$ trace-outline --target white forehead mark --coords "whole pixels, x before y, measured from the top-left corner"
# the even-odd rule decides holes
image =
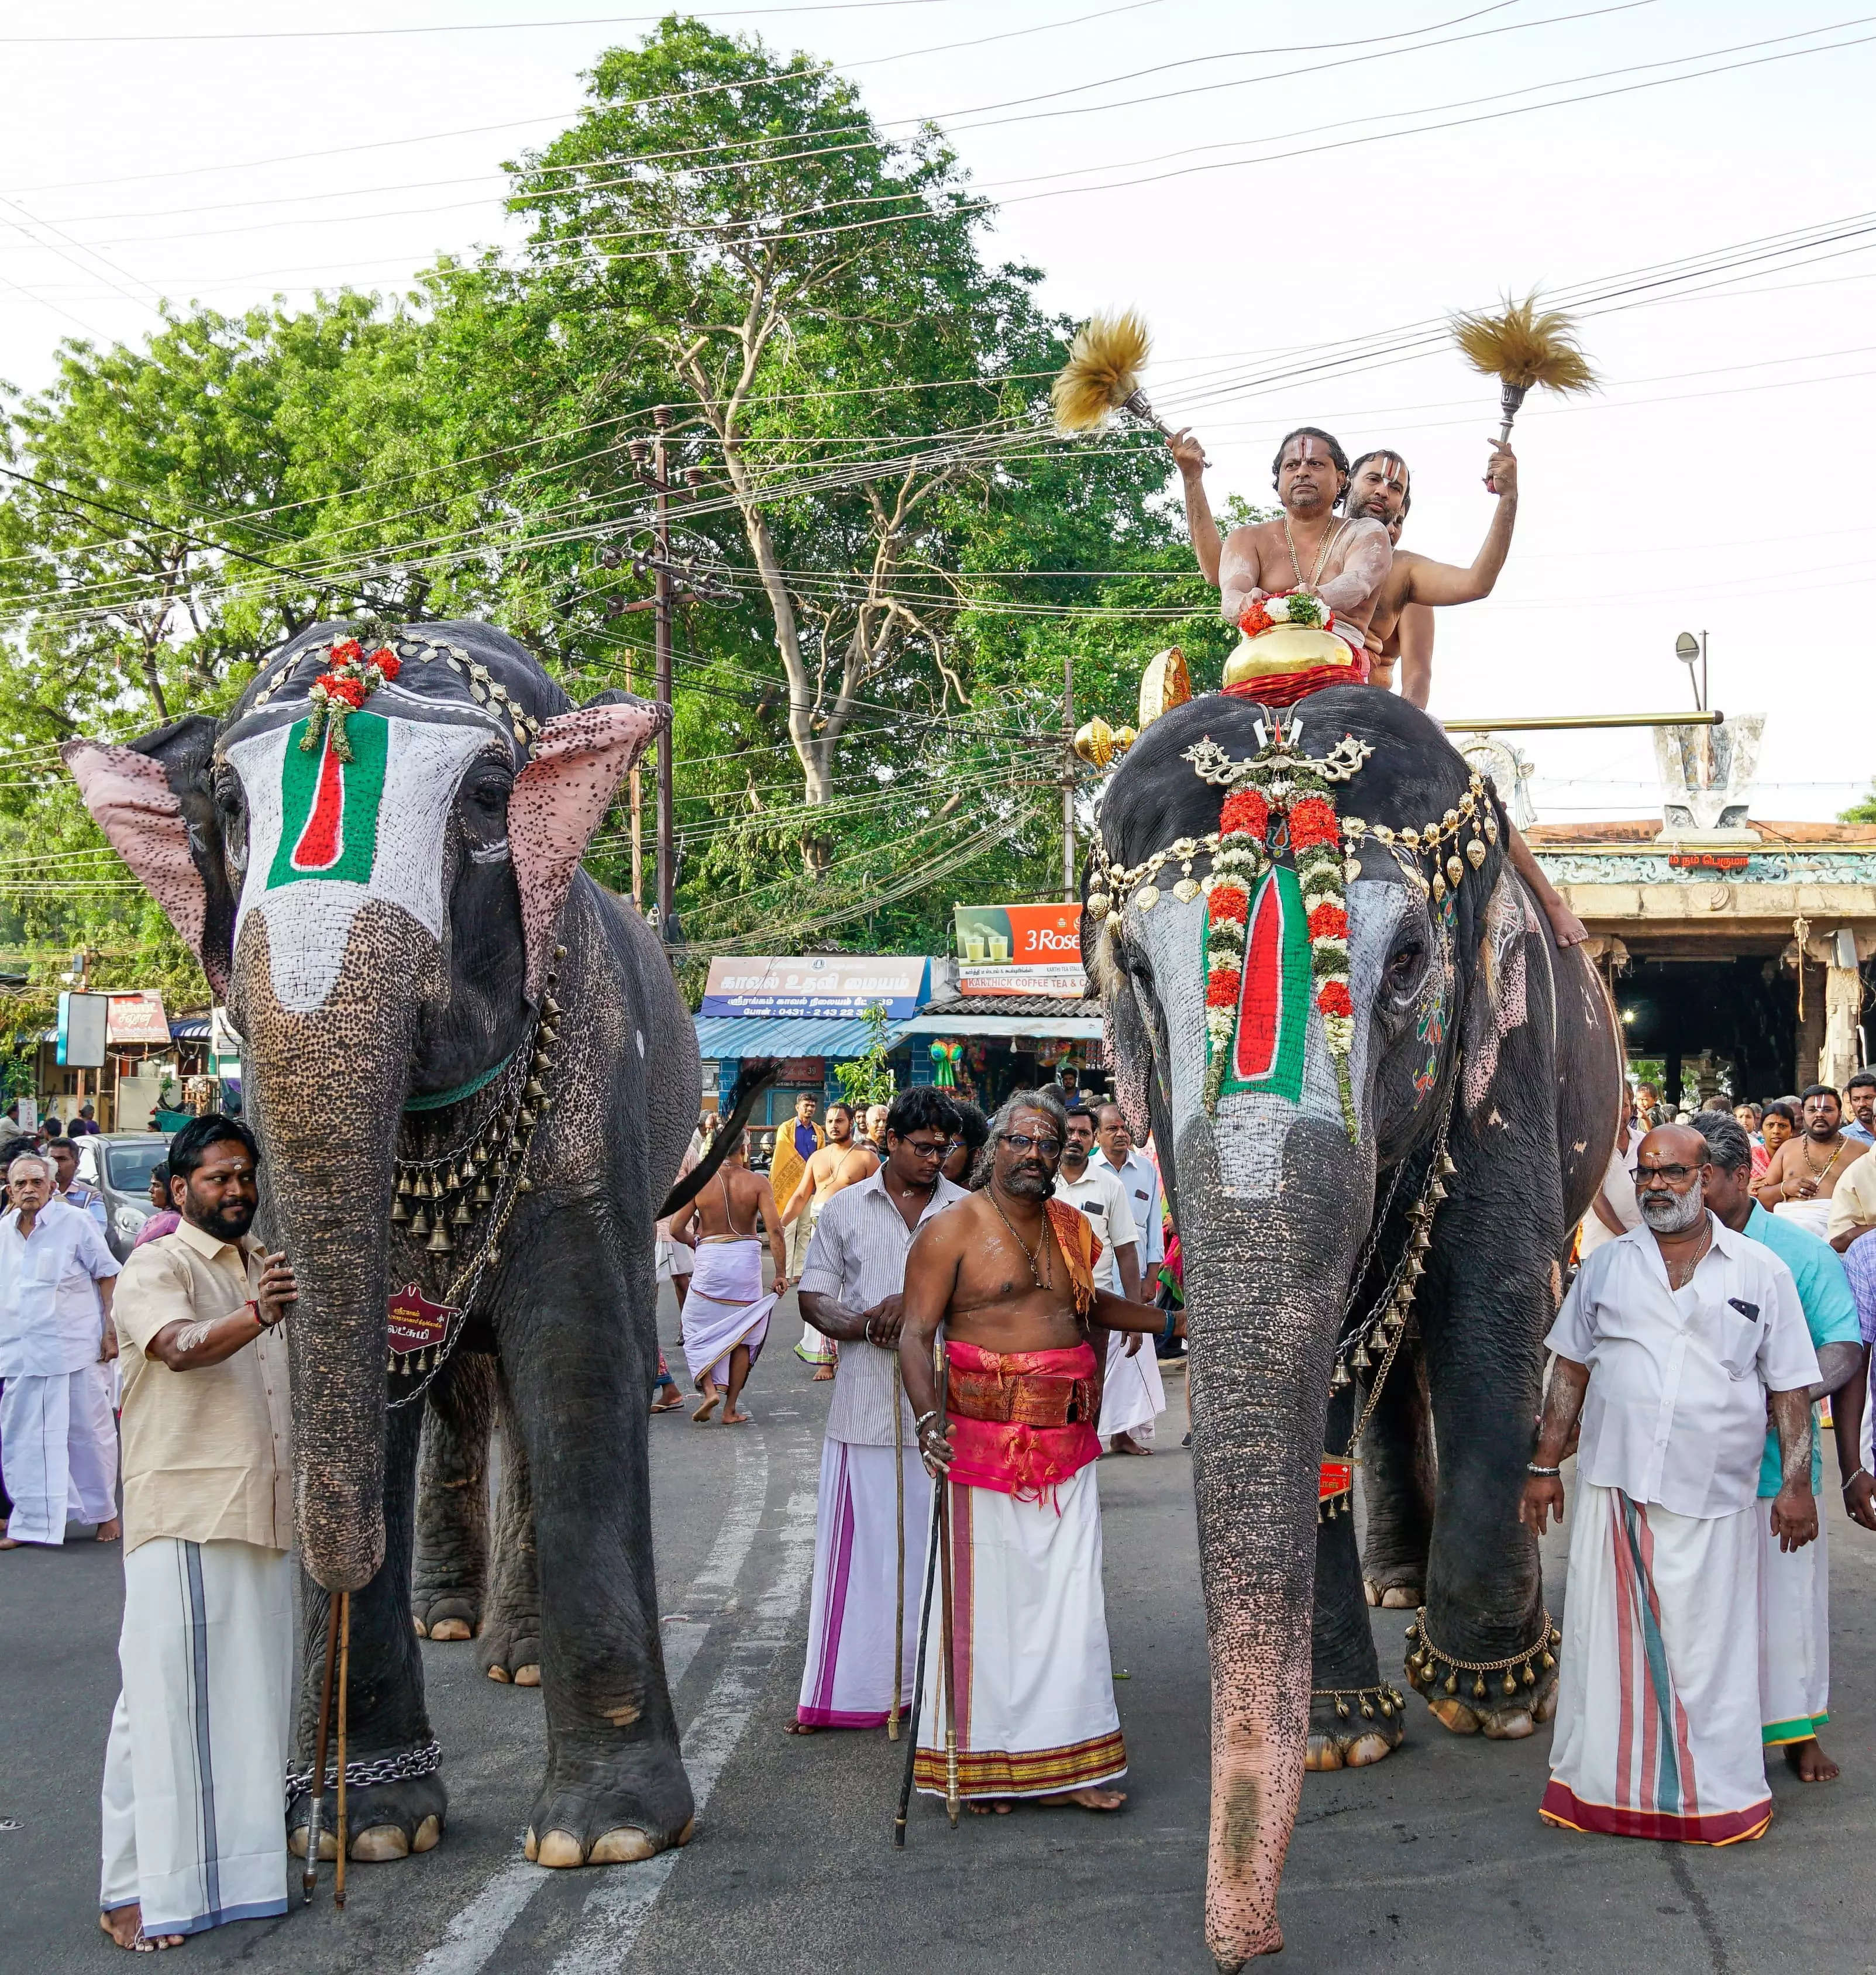
[[[462,773],[491,738],[482,725],[388,719],[385,771],[370,874],[363,879],[301,879],[268,888],[284,827],[283,775],[295,727],[284,726],[235,742],[227,756],[241,781],[248,809],[250,849],[234,933],[236,945],[249,914],[258,912],[267,928],[274,993],[281,1007],[307,1013],[324,1005],[338,975],[353,921],[368,898],[399,906],[440,941],[443,935],[442,864],[444,833]]]

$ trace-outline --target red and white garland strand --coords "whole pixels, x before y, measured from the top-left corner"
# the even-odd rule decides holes
[[[300,744],[303,751],[312,751],[318,746],[323,731],[330,725],[331,751],[337,761],[349,763],[352,757],[345,722],[349,714],[362,708],[369,695],[399,675],[402,662],[388,647],[379,647],[366,657],[356,639],[340,640],[330,648],[331,666],[317,678],[309,692],[310,710],[307,731]]]

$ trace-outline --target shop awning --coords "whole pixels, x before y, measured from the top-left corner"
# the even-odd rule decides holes
[[[808,1057],[853,1059],[862,1056],[870,1044],[869,1024],[863,1017],[788,1018],[767,1017],[700,1016],[694,1019],[700,1053],[705,1060]],[[895,1043],[906,1030],[905,1024],[888,1024],[888,1046]]]
[[[974,1037],[1007,1040],[1022,1037],[1056,1040],[1100,1040],[1105,1033],[1102,1019],[1079,1011],[1077,1004],[1067,1003],[1066,1007],[1079,1009],[1074,1014],[1013,1015],[975,1012],[922,1015],[905,1026],[900,1033],[905,1037],[923,1036]],[[984,997],[987,1006],[994,1005],[993,997]]]

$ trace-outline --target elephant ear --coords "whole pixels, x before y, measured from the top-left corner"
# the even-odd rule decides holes
[[[663,705],[609,692],[581,708],[552,717],[541,727],[531,759],[517,778],[508,811],[511,854],[519,891],[526,954],[526,994],[537,1001],[551,955],[554,931],[573,878],[591,836],[609,810],[619,784],[650,741],[670,726],[670,709]]]
[[[209,774],[218,728],[212,718],[194,716],[162,728],[125,747],[80,738],[64,742],[60,752],[90,813],[124,862],[156,899],[182,938],[199,956],[216,1000],[225,1000],[228,983],[235,902],[225,863]]]
[[[1464,1053],[1462,1101],[1467,1112],[1477,1112],[1484,1104],[1494,1079],[1505,1039],[1529,1019],[1528,968],[1530,939],[1543,930],[1535,909],[1507,861],[1488,902],[1462,1026]]]

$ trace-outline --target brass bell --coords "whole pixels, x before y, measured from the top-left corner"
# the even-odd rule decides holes
[[[474,1218],[467,1199],[459,1201],[450,1218],[450,1225],[456,1227],[465,1227],[472,1224]]]
[[[485,1178],[478,1177],[473,1197],[474,1204],[479,1208],[492,1204],[494,1198],[492,1190]]]
[[[1477,1678],[1473,1691],[1475,1698],[1482,1698],[1485,1697],[1487,1690],[1483,1675],[1480,1674]]]
[[[1450,1695],[1457,1694],[1457,1671],[1449,1674],[1444,1684],[1444,1691]]]
[[[1371,1368],[1372,1360],[1363,1342],[1358,1342],[1349,1359],[1351,1369],[1355,1371],[1365,1371]]]
[[[1405,1631],[1404,1639],[1410,1644],[1416,1641],[1419,1636],[1418,1624],[1411,1622]]]
[[[1348,1370],[1339,1357],[1330,1375],[1329,1385],[1332,1391],[1345,1390],[1352,1382]]]
[[[392,1225],[407,1225],[411,1219],[411,1213],[401,1194],[394,1198],[389,1217]]]
[[[532,1181],[524,1175],[517,1181],[517,1191],[524,1194],[531,1192],[534,1189]]]
[[[536,1076],[544,1075],[552,1069],[553,1059],[550,1051],[537,1047],[531,1058],[530,1069]]]
[[[531,1106],[524,1106],[519,1114],[518,1122],[524,1129],[531,1129],[537,1122],[537,1113]]]
[[[546,1094],[544,1089],[536,1077],[531,1076],[524,1086],[521,1094],[524,1107],[538,1100]]]
[[[1350,1711],[1345,1701],[1338,1696],[1335,1702],[1336,1711],[1340,1719],[1345,1720],[1350,1718]]]
[[[1522,1670],[1522,1682],[1525,1686],[1535,1685],[1535,1676],[1530,1664],[1527,1661]]]
[[[439,1216],[426,1244],[426,1253],[445,1254],[453,1252],[453,1244],[442,1218]]]
[[[1448,1152],[1443,1152],[1439,1168],[1440,1176],[1443,1178],[1455,1176],[1459,1169]]]
[[[544,1021],[538,1028],[537,1034],[537,1043],[541,1045],[550,1047],[557,1042],[557,1030],[550,1023]]]
[[[557,1017],[562,1011],[559,1005],[550,994],[544,994],[540,1004],[540,1012],[544,1019],[550,1021]]]
[[[1360,1710],[1365,1719],[1372,1720],[1375,1718],[1375,1710],[1372,1704],[1365,1694],[1360,1701]]]
[[[1552,1654],[1547,1651],[1539,1655],[1539,1664],[1543,1671],[1549,1671],[1557,1664]]]
[[[1383,1718],[1391,1718],[1393,1712],[1393,1707],[1389,1699],[1384,1697],[1379,1701],[1378,1705],[1380,1714]]]
[[[397,1362],[394,1355],[387,1354],[386,1369],[387,1376],[393,1373],[398,1369]]]
[[[1519,1683],[1515,1675],[1508,1670],[1502,1682],[1503,1692],[1508,1697],[1516,1694]]]
[[[1549,1632],[1549,1643],[1553,1647],[1559,1646],[1562,1642],[1560,1631],[1554,1627]]]
[[[403,1172],[399,1175],[396,1188],[397,1194],[402,1197],[409,1197],[413,1191],[412,1182],[408,1172]]]
[[[429,1233],[430,1223],[427,1209],[419,1207],[410,1221],[410,1231],[415,1236],[421,1237]]]
[[[539,1117],[544,1118],[553,1111],[556,1101],[551,1095],[544,1094],[536,1104],[535,1109]]]

